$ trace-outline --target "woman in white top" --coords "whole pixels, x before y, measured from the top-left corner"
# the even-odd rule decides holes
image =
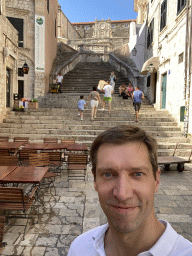
[[[112,71],[109,79],[110,79],[110,84],[113,88],[113,92],[115,87],[116,76],[114,72],[115,71]]]
[[[91,101],[91,121],[93,121],[93,118],[96,118],[98,104],[100,103],[101,105],[101,100],[99,94],[96,90],[97,90],[97,87],[95,86],[94,85],[93,90],[94,91],[90,92],[89,96],[88,101]]]

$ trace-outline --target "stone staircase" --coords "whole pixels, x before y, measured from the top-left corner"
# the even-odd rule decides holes
[[[12,139],[16,136],[28,136],[32,142],[42,142],[44,137],[56,137],[59,139],[68,139],[72,138],[79,143],[86,143],[90,146],[95,137],[103,131],[113,126],[124,124],[129,124],[136,125],[135,120],[134,111],[131,99],[124,100],[116,95],[113,96],[111,117],[109,116],[107,111],[102,111],[100,106],[98,111],[97,118],[93,121],[90,120],[91,114],[90,104],[85,106],[84,116],[84,120],[80,122],[80,118],[77,114],[77,103],[79,99],[79,95],[63,93],[61,94],[49,94],[40,100],[40,109],[27,109],[26,112],[17,112],[11,111],[7,113],[7,117],[0,126],[0,136],[8,135]],[[170,155],[173,153],[176,143],[180,144],[177,155],[188,157],[192,146],[189,142],[189,140],[182,135],[180,129],[177,124],[171,116],[166,110],[162,110],[156,111],[145,98],[140,113],[140,119],[137,125],[147,131],[157,139],[159,145],[158,150],[159,155]],[[88,94],[84,94],[86,102],[88,98]]]
[[[65,75],[64,76],[63,83],[61,87],[61,91],[64,93],[75,93],[88,92],[92,91],[93,86],[97,86],[99,81],[99,80],[103,80],[107,81],[109,79],[111,71],[115,69],[109,63],[103,62],[79,62],[72,71],[69,72]],[[117,79],[116,81],[115,92],[117,95],[119,86],[123,83],[128,84],[129,81],[122,73],[115,70],[115,72]]]

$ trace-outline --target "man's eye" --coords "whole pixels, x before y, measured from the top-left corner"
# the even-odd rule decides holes
[[[144,174],[140,172],[136,172],[135,175],[136,177],[140,177]]]
[[[111,173],[107,172],[103,174],[105,175],[103,176],[107,177],[111,177],[113,175]]]

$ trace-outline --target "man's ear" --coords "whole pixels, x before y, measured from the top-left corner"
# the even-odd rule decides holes
[[[156,173],[156,179],[155,190],[155,194],[157,192],[160,184],[160,179],[161,171],[158,167],[158,169]]]

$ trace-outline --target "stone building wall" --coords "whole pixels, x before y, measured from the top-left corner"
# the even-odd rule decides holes
[[[106,20],[97,20],[96,18],[95,22],[90,22],[72,23],[72,24],[79,34],[81,35],[82,39],[93,40],[92,44],[97,43],[99,39],[101,41],[104,39],[110,39],[111,42],[113,46],[113,48],[118,48],[125,44],[129,42],[129,37],[130,23],[136,20],[129,20],[111,21],[110,19]]]
[[[25,97],[32,98],[44,95],[48,91],[49,87],[49,75],[52,65],[54,59],[56,55],[57,49],[57,20],[58,0],[50,0],[48,6],[47,1],[41,0],[6,0],[5,5],[5,13],[7,17],[23,19],[23,48],[20,44],[19,53],[18,68],[22,68],[23,64],[26,62],[29,67],[29,71],[28,75],[20,76],[18,78],[19,82],[22,82],[24,86],[24,91],[23,96]],[[43,48],[45,52],[44,53],[44,71],[35,70],[35,21],[35,15],[43,16],[45,20],[45,43]],[[42,73],[37,75],[36,73]]]
[[[158,109],[164,108],[170,111],[179,125],[183,128],[184,123],[180,121],[180,108],[185,105],[185,101],[184,92],[185,84],[184,80],[185,76],[185,71],[189,66],[185,66],[186,24],[186,19],[187,11],[185,6],[178,11],[178,1],[172,0],[167,1],[166,13],[165,17],[166,17],[164,26],[160,27],[161,19],[161,6],[163,2],[162,0],[155,1],[135,0],[135,7],[137,3],[139,6],[145,2],[146,6],[148,3],[148,10],[144,8],[146,12],[143,16],[147,20],[148,28],[152,22],[154,22],[153,29],[153,41],[146,47],[145,56],[145,61],[147,61],[153,57],[159,57],[159,62],[156,70],[152,73],[149,86],[147,88],[148,97],[151,102],[155,102],[155,107]],[[188,132],[192,134],[192,101],[190,101],[190,105],[189,128]],[[166,79],[166,85],[165,94],[162,93],[163,83]],[[190,95],[192,95],[192,86],[191,88]],[[183,1],[179,3],[185,3]],[[156,76],[155,80],[154,74]]]
[[[79,34],[71,23],[62,11],[61,8],[60,4],[58,7],[58,36],[59,38],[63,38],[71,40],[77,39],[81,39],[81,38],[80,34]]]
[[[0,121],[1,123],[4,118],[6,113],[7,108],[12,107],[14,103],[13,98],[13,94],[18,92],[17,91],[17,66],[18,50],[17,43],[18,39],[17,32],[4,15],[3,11],[2,10],[0,17],[0,25],[1,23],[0,30]],[[11,92],[7,93],[7,82],[9,81],[10,82],[10,91]],[[8,79],[7,75],[7,71],[8,71],[10,75],[9,80]]]

